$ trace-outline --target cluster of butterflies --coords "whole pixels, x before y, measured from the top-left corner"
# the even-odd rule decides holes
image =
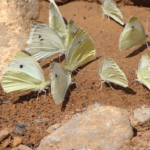
[[[51,93],[56,104],[60,104],[62,103],[69,86],[72,83],[71,78],[71,73],[79,67],[85,64],[92,59],[96,52],[93,40],[91,38],[88,34],[85,29],[76,27],[77,26],[73,20],[69,20],[66,26],[62,16],[54,0],[50,0],[49,19],[49,26],[41,22],[35,22],[31,30],[29,39],[27,42],[27,48],[24,50],[16,52],[9,65],[3,72],[1,83],[3,88],[6,93],[12,92],[35,91],[39,92],[43,91],[51,86]],[[146,40],[147,36],[144,31],[143,27],[139,20],[135,17],[131,17],[127,23],[120,37],[119,42],[119,47],[122,52],[128,49],[139,44],[143,44]],[[124,87],[128,87],[128,80],[123,72],[111,57],[106,57],[103,61],[100,69],[99,74],[103,82],[110,82]],[[147,79],[147,75],[150,74],[150,60],[147,54],[144,54],[141,60],[137,71],[138,81],[146,85],[150,90],[150,83]],[[120,11],[116,6],[114,2],[110,0],[103,0],[101,7],[106,15],[112,18],[118,22],[122,25],[124,25],[123,18]],[[45,81],[44,73],[40,66],[38,62],[61,54],[65,54],[65,66],[61,66],[61,65],[55,62],[50,62],[50,81]]]

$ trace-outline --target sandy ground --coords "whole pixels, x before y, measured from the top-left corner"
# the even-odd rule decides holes
[[[40,94],[38,101],[37,98],[37,93],[29,92],[17,94],[5,94],[0,86],[0,100],[2,101],[0,105],[0,130],[6,128],[14,128],[13,124],[17,122],[25,123],[28,127],[26,127],[27,131],[23,137],[23,143],[33,145],[38,143],[43,137],[47,135],[46,130],[48,127],[56,123],[66,122],[75,112],[86,110],[87,107],[95,102],[99,102],[104,105],[108,105],[115,106],[129,110],[133,110],[144,105],[150,108],[150,94],[149,90],[138,82],[133,81],[137,78],[135,72],[137,69],[142,54],[147,53],[150,55],[150,53],[145,45],[136,47],[125,52],[120,52],[118,47],[119,37],[123,29],[124,28],[113,20],[108,21],[107,17],[101,22],[101,11],[100,5],[94,2],[90,3],[85,1],[74,1],[59,7],[60,11],[66,20],[73,19],[79,27],[85,28],[94,41],[96,49],[96,55],[91,62],[86,65],[76,74],[72,78],[73,82],[76,82],[77,86],[76,88],[75,85],[70,86],[71,93],[67,93],[64,103],[58,106],[54,103],[51,93],[47,92],[45,101],[44,99],[45,93]],[[100,87],[101,81],[98,73],[102,60],[107,56],[113,58],[127,76],[129,83],[128,88],[123,88],[119,86],[113,85],[114,90],[111,89],[109,85],[104,84],[101,92]],[[137,125],[135,128],[135,136],[127,145],[125,149],[148,148],[148,144],[150,141],[150,133],[149,122],[141,125]],[[150,13],[149,8],[143,7],[119,5],[119,7],[124,17],[126,23],[130,16],[136,16],[140,19],[145,29],[145,19]],[[48,16],[49,2],[41,1],[41,12],[38,20],[48,24]],[[45,73],[46,79],[49,79],[49,67],[50,59],[40,63]],[[30,134],[30,138],[26,135]],[[149,27],[149,33],[150,31],[150,25]]]

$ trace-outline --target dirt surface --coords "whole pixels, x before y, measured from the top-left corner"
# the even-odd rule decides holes
[[[100,5],[95,2],[91,3],[84,1],[74,1],[59,7],[60,11],[66,20],[73,19],[79,27],[85,28],[94,41],[96,49],[96,55],[91,62],[86,65],[76,74],[72,78],[73,82],[76,82],[77,86],[76,88],[75,85],[70,86],[71,93],[67,93],[64,103],[58,106],[54,103],[51,93],[47,91],[46,98],[44,93],[41,93],[37,101],[37,93],[29,92],[17,94],[7,94],[3,92],[2,88],[0,88],[0,130],[7,128],[14,129],[14,123],[20,122],[27,125],[25,135],[21,137],[23,139],[23,143],[33,148],[45,136],[49,134],[45,130],[50,126],[56,123],[65,123],[74,113],[85,110],[90,105],[97,101],[105,105],[115,106],[129,110],[133,110],[144,105],[150,108],[150,93],[148,89],[144,87],[138,82],[133,81],[137,78],[135,71],[137,68],[142,54],[147,53],[150,55],[150,53],[145,45],[134,48],[125,52],[120,52],[118,46],[119,37],[123,29],[124,28],[113,20],[108,21],[107,17],[101,22],[101,11]],[[101,83],[98,71],[102,61],[107,56],[112,57],[124,72],[128,78],[129,84],[128,88],[123,88],[112,84],[114,91],[109,85],[103,84],[102,92],[100,90],[100,85]],[[150,125],[149,122],[135,127],[135,137],[127,145],[124,149],[131,149],[142,148],[147,149],[150,141]],[[149,8],[143,7],[119,5],[119,7],[124,17],[125,22],[133,15],[139,18],[145,29],[145,20],[150,13]],[[49,3],[45,1],[41,1],[41,11],[39,20],[47,24],[48,24],[48,15]],[[50,59],[40,63],[45,73],[46,79],[49,79],[49,67]],[[73,17],[75,13],[77,15],[74,17]],[[14,136],[15,132],[11,135]],[[150,31],[150,25],[149,27],[149,33]]]

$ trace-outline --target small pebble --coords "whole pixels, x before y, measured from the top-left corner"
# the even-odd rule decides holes
[[[27,127],[27,125],[22,123],[16,123],[13,125],[21,128],[23,128]]]
[[[16,128],[13,130],[13,133],[18,134],[21,136],[24,136],[24,134],[27,130],[23,128],[18,128],[20,127]]]

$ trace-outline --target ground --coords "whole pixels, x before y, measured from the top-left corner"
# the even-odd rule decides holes
[[[39,142],[44,136],[48,135],[46,129],[53,124],[66,122],[75,113],[86,110],[86,108],[95,102],[99,102],[104,105],[108,105],[126,109],[126,110],[131,111],[142,106],[150,107],[150,91],[135,80],[137,78],[136,73],[141,56],[145,53],[150,54],[146,46],[146,44],[142,46],[141,45],[125,52],[121,52],[118,47],[119,37],[124,27],[112,20],[108,21],[106,15],[103,21],[101,21],[101,17],[102,11],[99,4],[95,2],[79,1],[74,1],[61,6],[59,6],[60,11],[66,20],[73,19],[78,27],[82,27],[85,28],[94,41],[96,50],[96,55],[93,60],[83,67],[72,77],[72,81],[76,83],[76,88],[74,84],[70,88],[71,93],[68,92],[62,105],[56,105],[53,100],[51,93],[47,91],[46,95],[41,93],[37,101],[37,93],[31,92],[12,94],[7,94],[3,92],[2,88],[0,88],[0,129],[10,128],[14,128],[13,124],[18,122],[25,123],[27,131],[24,136],[21,137],[24,144],[32,145],[33,146]],[[127,89],[114,85],[112,85],[114,89],[104,83],[101,92],[100,89],[101,81],[98,74],[102,61],[106,57],[110,57],[114,59],[127,76],[129,84]],[[144,124],[141,124],[134,127],[135,135],[123,149],[136,149],[141,148],[148,149],[150,140],[149,121]],[[133,6],[127,6],[122,4],[118,6],[123,15],[125,23],[127,22],[130,16],[135,16],[139,18],[145,29],[146,23],[146,19],[150,13],[150,8]],[[40,16],[38,20],[48,24],[48,18],[49,2],[41,1],[41,9]],[[49,66],[50,60],[47,60],[40,63],[45,73],[46,79],[49,79]],[[16,134],[12,134],[13,137]]]

